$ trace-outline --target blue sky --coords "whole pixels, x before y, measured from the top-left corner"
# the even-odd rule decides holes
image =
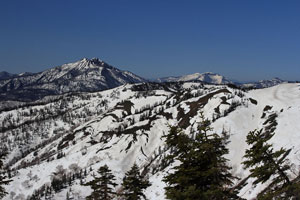
[[[198,72],[214,72],[219,73],[229,78],[242,81],[266,79],[276,77],[292,80],[300,80],[300,1],[292,0],[283,1],[271,0],[267,1],[263,0],[205,0],[186,1],[166,0],[134,0],[94,0],[53,0],[49,1],[33,0],[2,0],[0,4],[0,71],[7,71],[13,73],[18,73],[26,71],[37,72],[66,63],[76,61],[84,57],[90,58],[97,57],[121,69],[131,71],[141,76],[148,78],[162,77],[172,75],[176,76]]]

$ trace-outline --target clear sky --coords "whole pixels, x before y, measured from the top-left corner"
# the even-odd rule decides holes
[[[131,71],[146,78],[183,75],[198,72],[212,72],[219,73],[229,78],[242,81],[251,80],[267,79],[275,77],[292,80],[300,80],[300,0],[294,0],[206,0],[184,0],[180,1],[172,0],[80,0],[0,0],[0,71],[7,71],[13,73],[18,73],[26,71],[37,72],[66,63],[76,61],[84,57],[88,58],[97,57],[118,68]]]

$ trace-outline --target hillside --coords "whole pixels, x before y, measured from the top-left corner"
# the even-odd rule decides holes
[[[73,180],[56,193],[52,194],[54,199],[65,199],[67,191],[76,199],[84,199],[91,191],[88,187],[80,186],[80,182],[91,180],[92,176],[100,166],[106,164],[110,167],[120,183],[126,171],[136,162],[140,168],[149,178],[152,186],[147,189],[146,194],[148,199],[165,199],[162,178],[170,169],[174,165],[168,166],[163,165],[163,159],[169,152],[164,143],[162,136],[168,133],[169,125],[177,125],[184,129],[186,134],[190,134],[196,128],[199,121],[199,113],[203,112],[206,117],[213,121],[213,126],[216,132],[220,133],[225,129],[230,135],[230,141],[228,145],[230,152],[228,156],[235,175],[242,179],[248,176],[249,172],[244,170],[241,164],[242,158],[247,147],[245,140],[249,131],[268,126],[267,120],[276,113],[277,124],[275,134],[271,142],[277,147],[293,148],[289,158],[295,171],[298,170],[300,159],[296,153],[300,150],[300,139],[299,134],[300,126],[297,122],[300,116],[300,84],[283,84],[273,87],[246,92],[223,85],[204,85],[200,83],[143,83],[145,84],[124,85],[117,88],[99,92],[57,96],[43,100],[29,106],[24,105],[8,110],[2,111],[0,116],[1,126],[1,137],[0,150],[9,152],[6,162],[12,169],[13,181],[7,188],[9,194],[4,199],[11,199],[10,195],[24,199],[38,189],[42,190],[51,183],[56,174],[63,173],[68,177],[77,174]],[[239,195],[244,198],[251,199],[255,197],[257,193],[263,189],[262,185],[252,186],[253,179],[249,179]]]

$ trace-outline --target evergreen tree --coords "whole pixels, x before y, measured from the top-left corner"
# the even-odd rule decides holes
[[[93,192],[85,199],[90,200],[100,200],[98,199],[104,200],[108,200],[112,199],[112,195],[114,195],[115,194],[114,189],[117,185],[114,181],[115,181],[115,177],[111,172],[111,171],[107,165],[103,165],[105,166],[100,167],[97,172],[99,173],[100,177],[95,177],[95,179],[83,185],[88,186],[90,186],[93,190]]]
[[[286,163],[288,154],[290,153],[291,149],[285,150],[287,149],[282,148],[274,152],[273,145],[267,142],[273,137],[274,133],[269,131],[263,132],[263,129],[249,132],[246,142],[251,148],[247,149],[244,158],[246,159],[243,163],[245,168],[250,168],[250,176],[255,178],[254,184],[263,183],[267,181],[272,177],[271,183],[268,186],[260,195],[261,198],[265,194],[269,195],[277,190],[281,187],[286,187],[291,184],[290,180],[287,173],[290,168],[290,166]]]
[[[142,198],[142,196],[145,200],[146,198],[143,192],[147,187],[151,186],[150,182],[147,180],[140,174],[138,166],[135,163],[130,170],[126,173],[124,179],[123,177],[123,181],[122,185],[124,190],[124,195],[126,200],[138,200]]]
[[[172,172],[165,176],[164,181],[168,184],[165,188],[166,192],[166,197],[169,199],[179,200],[183,199],[188,200],[213,200],[232,199],[237,198],[236,193],[231,191],[230,188],[233,183],[234,178],[230,172],[230,168],[227,164],[227,160],[223,155],[228,154],[228,150],[226,147],[228,137],[225,132],[220,136],[215,133],[208,133],[212,131],[210,125],[210,121],[204,118],[203,114],[201,114],[202,121],[199,125],[195,136],[190,137],[182,132],[176,127],[171,127],[169,135],[166,136],[166,144],[171,148],[171,154],[166,159],[175,159],[181,162],[179,165],[174,167]]]
[[[7,193],[5,190],[6,189],[2,186],[7,185],[12,181],[10,180],[8,180],[6,176],[4,174],[3,169],[2,171],[4,164],[2,160],[4,158],[5,154],[1,154],[0,157],[0,199],[4,197]]]

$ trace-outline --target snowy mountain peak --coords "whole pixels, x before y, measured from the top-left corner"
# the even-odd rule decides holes
[[[94,58],[90,59],[86,58],[84,58],[78,61],[73,63],[69,63],[65,65],[62,66],[66,66],[70,67],[70,66],[74,68],[97,68],[101,67],[114,68],[102,60],[98,58]]]

